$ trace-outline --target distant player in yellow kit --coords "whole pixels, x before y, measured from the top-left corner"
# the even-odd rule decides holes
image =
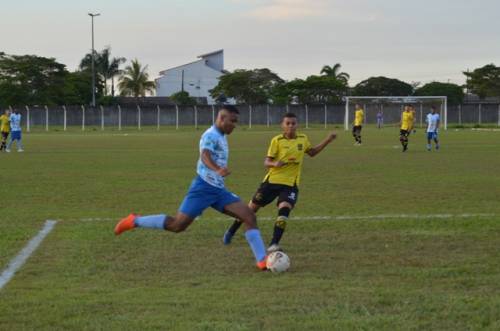
[[[6,150],[6,144],[8,137],[10,133],[10,111],[6,109],[4,114],[0,116],[0,124],[1,140],[0,151]]]
[[[362,142],[361,141],[361,132],[364,119],[364,112],[360,105],[356,103],[355,108],[355,117],[352,130],[352,134],[355,140],[355,146],[360,146]]]
[[[401,115],[400,137],[400,141],[403,147],[403,152],[407,151],[408,147],[408,137],[410,133],[413,128],[413,123],[414,119],[412,111],[410,106],[405,106],[403,111]]]
[[[295,114],[291,113],[286,113],[283,118],[281,125],[283,133],[272,138],[264,163],[268,171],[258,189],[249,203],[249,207],[256,212],[261,208],[272,202],[277,198],[278,216],[275,222],[273,233],[273,237],[267,250],[269,253],[274,251],[281,250],[279,243],[286,227],[288,218],[297,201],[299,192],[298,188],[304,156],[304,154],[308,154],[311,158],[318,154],[332,141],[336,138],[336,134],[332,132],[320,143],[316,146],[312,147],[310,141],[306,135],[297,132],[297,119]],[[241,224],[241,220],[235,219],[233,223],[224,234],[223,243],[228,245]]]

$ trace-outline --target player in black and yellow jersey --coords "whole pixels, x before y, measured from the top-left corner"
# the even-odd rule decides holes
[[[262,207],[266,206],[277,198],[278,216],[275,222],[273,236],[268,251],[269,252],[280,250],[279,243],[285,230],[288,218],[297,201],[299,191],[297,186],[299,185],[304,154],[307,154],[312,157],[320,153],[330,142],[336,138],[336,133],[332,132],[317,146],[312,147],[308,137],[304,134],[297,132],[297,119],[295,114],[291,113],[284,114],[281,124],[284,133],[272,138],[264,163],[268,171],[252,199],[249,203],[249,207],[256,212]],[[225,233],[223,239],[224,244],[230,244],[232,238],[242,223],[236,218],[233,223]]]
[[[10,131],[10,111],[6,109],[4,114],[0,116],[0,126],[1,140],[0,151],[5,150],[6,148],[6,144]]]
[[[408,148],[408,137],[410,133],[413,128],[413,123],[414,119],[412,111],[410,106],[405,106],[403,111],[401,115],[400,137],[400,141],[403,147],[403,152],[405,152]]]
[[[364,119],[364,112],[360,105],[356,103],[355,108],[355,116],[353,124],[352,133],[353,136],[355,140],[355,146],[360,146],[362,142],[361,141],[361,132]]]

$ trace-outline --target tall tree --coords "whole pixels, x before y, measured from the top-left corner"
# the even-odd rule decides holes
[[[68,73],[64,64],[60,64],[53,58],[48,58],[31,55],[8,55],[3,52],[0,56],[0,102],[4,105],[23,105],[44,104],[51,105],[64,103],[64,89],[65,79]]]
[[[323,76],[311,75],[304,80],[302,79],[295,79],[285,84],[286,85],[284,89],[288,94],[288,99],[296,101],[300,103],[336,103],[340,101],[342,96],[346,95],[347,87],[343,82],[332,76]]]
[[[111,80],[111,94],[113,97],[115,93],[114,88],[114,77],[121,74],[120,65],[126,62],[126,59],[123,57],[111,57],[111,50],[110,46],[106,46],[101,52],[96,52],[94,62],[96,75],[98,80],[102,80],[104,88],[104,95],[108,95],[108,91],[107,84],[108,80]],[[80,63],[80,69],[84,71],[91,71],[91,67],[92,59],[91,53],[87,53],[83,58]]]
[[[87,71],[77,71],[73,72],[69,72],[65,78],[64,93],[64,104],[71,105],[75,105],[88,104],[92,101],[91,80],[91,73]]]
[[[354,88],[352,94],[360,96],[409,96],[413,94],[413,87],[409,84],[399,80],[381,76],[379,77],[372,77],[357,84]]]
[[[114,77],[123,73],[123,71],[119,68],[121,64],[126,62],[126,60],[123,56],[118,58],[112,58],[109,66],[106,72],[107,77],[111,79],[111,95],[113,96],[115,95],[114,82]]]
[[[222,94],[230,98],[235,98],[237,102],[242,103],[257,104],[261,104],[269,102],[273,89],[278,85],[284,83],[284,80],[267,68],[250,70],[238,69],[231,73],[226,73],[220,77],[218,85],[210,91],[211,97],[216,98]]]
[[[332,66],[324,65],[320,73],[330,77],[333,77],[337,79],[343,83],[347,86],[350,75],[344,72],[339,72],[341,67],[341,63],[336,63],[336,64]]]
[[[493,64],[489,64],[476,69],[471,72],[462,72],[467,77],[466,86],[471,92],[477,95],[482,99],[486,97],[496,97],[500,96],[500,67],[498,67]]]
[[[435,82],[426,84],[419,88],[417,88],[414,94],[417,96],[447,96],[448,102],[451,104],[458,104],[463,102],[464,95],[463,88],[460,86],[455,84],[449,83]]]
[[[149,80],[149,75],[147,72],[147,65],[143,67],[137,59],[131,60],[131,65],[127,66],[124,70],[122,75],[119,80],[118,87],[120,89],[121,95],[126,96],[134,96],[135,98],[144,97],[147,92],[154,93],[155,86],[155,82]]]

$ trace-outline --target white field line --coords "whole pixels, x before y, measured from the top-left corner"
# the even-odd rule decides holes
[[[500,132],[500,129],[496,128],[473,128],[470,130],[475,131],[483,131],[496,132]]]
[[[366,220],[393,219],[442,219],[465,218],[479,218],[494,217],[497,215],[492,213],[465,213],[459,214],[444,213],[440,214],[392,214],[370,215],[350,215],[328,216],[309,216],[305,215],[301,216],[292,216],[290,220],[317,220],[321,221]],[[118,221],[120,218],[82,218],[80,219],[67,219],[69,220],[87,222],[112,221]],[[256,219],[266,221],[275,220],[275,217],[259,217],[258,215]],[[226,220],[231,218],[228,216],[226,217],[222,217],[212,218],[215,220]]]
[[[52,230],[57,222],[58,221],[47,220],[44,226],[35,237],[33,237],[17,256],[12,259],[5,270],[3,270],[0,276],[0,290],[11,280],[14,275],[22,266],[31,255],[38,247],[44,239]]]

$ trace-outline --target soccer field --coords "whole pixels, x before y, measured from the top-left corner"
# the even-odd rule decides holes
[[[177,234],[139,229],[114,237],[113,228],[117,220],[133,211],[142,214],[175,213],[195,173],[200,129],[91,132],[37,132],[24,134],[25,153],[1,153],[0,212],[0,273],[42,228],[46,220],[58,220],[57,224],[26,263],[0,291],[0,330],[36,329],[105,330],[268,330],[433,329],[437,330],[480,329],[499,330],[500,323],[500,131],[451,130],[440,133],[442,150],[427,152],[423,129],[411,135],[408,153],[401,153],[398,128],[390,127],[381,130],[366,128],[363,132],[363,146],[355,147],[350,133],[337,128],[338,138],[315,158],[307,158],[304,165],[298,202],[281,244],[293,262],[289,272],[278,275],[256,270],[254,259],[241,231],[230,246],[222,246],[222,236],[231,219],[209,209],[185,233]],[[227,179],[227,187],[248,201],[265,174],[263,162],[269,141],[280,129],[239,128],[229,137],[231,174]],[[265,242],[270,241],[276,209],[273,204],[259,211],[258,218]],[[329,132],[321,128],[302,130],[315,145]]]

